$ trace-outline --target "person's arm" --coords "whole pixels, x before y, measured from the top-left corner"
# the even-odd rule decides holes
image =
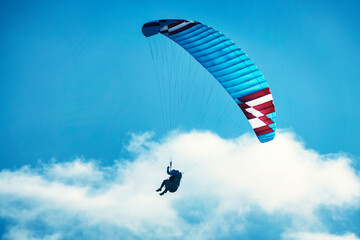
[[[167,168],[167,174],[170,175],[171,175],[170,171],[169,170],[169,165]]]

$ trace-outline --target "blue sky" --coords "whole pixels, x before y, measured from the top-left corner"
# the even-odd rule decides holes
[[[360,150],[358,140],[360,111],[358,94],[360,69],[360,38],[358,13],[360,6],[359,1],[269,1],[171,2],[69,1],[56,2],[42,1],[0,1],[0,154],[1,208],[9,209],[0,213],[0,229],[3,239],[85,239],[103,234],[109,239],[126,236],[130,239],[156,239],[171,230],[174,238],[184,239],[185,233],[192,231],[194,239],[209,239],[209,234],[216,239],[310,239],[360,239],[359,185],[359,162]],[[202,119],[201,104],[206,93],[190,94],[190,101],[199,103],[186,108],[186,116],[181,121],[181,129],[165,139],[160,103],[155,85],[155,73],[147,41],[141,33],[141,27],[145,22],[163,18],[179,18],[196,20],[214,27],[229,37],[253,59],[269,83],[275,102],[279,132],[273,144],[259,145],[243,116],[226,108],[230,121],[225,124],[218,124],[219,110],[228,103],[224,98],[212,105],[207,119]],[[153,191],[164,176],[168,156],[167,146],[174,150],[179,168],[185,169],[201,159],[202,163],[183,182],[183,191],[161,200]],[[215,175],[211,181],[216,189],[205,186],[200,177],[208,176],[205,170]],[[139,189],[130,177],[137,174],[149,183]],[[209,154],[216,156],[229,164],[204,163]],[[254,151],[266,151],[271,160],[263,161]],[[257,162],[256,166],[235,159],[234,155]],[[181,141],[191,143],[210,141],[193,149]],[[205,89],[212,89],[216,97],[222,92],[209,84]],[[127,205],[127,201],[138,202],[147,207]],[[235,166],[244,178],[229,169],[229,165]],[[69,221],[78,227],[71,232]],[[192,192],[191,185],[204,190]],[[207,75],[199,69],[202,80]],[[151,223],[154,214],[159,222]],[[234,186],[235,181],[248,183]],[[282,182],[272,176],[283,176]],[[212,143],[217,148],[210,154]],[[90,226],[88,231],[81,231],[85,226]],[[294,168],[298,174],[292,179]],[[60,222],[56,215],[66,220]],[[222,172],[213,171],[220,168]]]

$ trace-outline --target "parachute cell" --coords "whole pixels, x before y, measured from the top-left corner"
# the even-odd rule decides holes
[[[181,46],[188,52],[206,69],[211,73],[214,77],[224,88],[243,112],[254,130],[260,142],[265,142],[270,141],[275,137],[276,121],[276,114],[272,96],[268,84],[260,71],[254,63],[234,42],[218,31],[204,24],[194,21],[175,19],[165,19],[163,20],[152,21],[143,25],[142,32],[146,37],[150,37],[159,33],[163,34]]]

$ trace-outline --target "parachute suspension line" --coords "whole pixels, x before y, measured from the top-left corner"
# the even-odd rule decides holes
[[[160,92],[164,95],[161,96],[161,102],[164,108],[163,115],[164,119],[166,119],[165,126],[165,137],[167,140],[170,136],[170,132],[174,129],[174,111],[177,109],[174,106],[174,81],[177,79],[174,79],[174,68],[172,62],[175,59],[172,57],[174,50],[171,46],[171,42],[170,42],[163,36],[159,35],[158,38],[161,43],[156,45],[158,48],[160,56],[162,57],[160,62],[162,69],[163,74],[160,73],[162,77],[160,84],[161,84]],[[172,162],[172,150],[169,146],[168,153],[170,157],[170,162]]]
[[[168,133],[173,129],[177,128],[179,123],[188,107],[190,93],[194,82],[198,77],[200,66],[192,56],[187,52],[183,50],[180,46],[163,36],[159,35],[148,39],[154,39],[154,41],[149,41],[150,47],[152,50],[153,61],[156,66],[157,80],[157,84],[162,106],[164,110],[164,120],[166,124],[166,132]],[[157,39],[160,44],[155,44]]]
[[[201,159],[197,161],[193,164],[189,166],[191,167],[189,167],[184,171],[182,172],[183,174],[189,172],[190,170],[201,162],[205,160],[206,159]]]
[[[159,35],[149,38],[149,40],[153,39],[154,41],[149,41],[152,52],[153,62],[156,66],[157,82],[157,87],[159,95],[162,112],[162,116],[166,138],[169,136],[170,131],[178,127],[181,120],[184,120],[185,113],[188,107],[196,107],[202,112],[198,116],[197,126],[193,127],[207,128],[209,127],[215,129],[220,126],[224,126],[223,121],[232,119],[228,115],[231,109],[229,105],[233,105],[233,103],[223,105],[220,109],[215,105],[219,103],[219,98],[230,98],[215,91],[219,84],[205,69],[201,68],[200,64],[187,52],[174,42],[170,41],[164,36]],[[193,98],[196,102],[189,102],[190,96],[197,96],[196,100]],[[233,132],[235,126],[233,125],[230,132]],[[197,86],[193,87],[196,81]],[[157,45],[155,41],[158,41]]]
[[[170,115],[172,118],[170,122],[172,124],[170,129],[173,130],[179,127],[184,119],[185,114],[188,106],[189,106],[189,98],[194,81],[198,72],[199,67],[193,64],[196,62],[191,55],[175,43],[171,41],[167,41],[167,44],[171,46],[167,48],[169,51],[167,55],[170,59],[166,62],[169,66],[170,72],[171,75],[168,80],[172,84],[168,86],[171,91],[171,98],[172,102],[169,109],[172,110]],[[173,159],[172,155],[172,151],[170,151],[170,166],[172,166]],[[169,40],[165,38],[165,36],[164,39]]]
[[[165,36],[159,35],[147,38],[156,75],[155,81],[161,110],[161,117],[165,138],[169,139],[171,131],[178,127],[182,120],[191,120],[185,117],[192,107],[191,113],[199,109],[196,121],[192,123],[194,128],[215,130],[221,127],[223,131],[234,133],[238,126],[241,126],[237,119],[237,125],[230,121],[237,118],[230,117],[231,112],[237,112],[238,106],[232,102],[233,100],[221,85],[206,69],[201,67],[200,63],[188,52]],[[169,156],[169,161],[172,166],[173,156],[171,147],[167,149]],[[189,167],[186,172],[205,160],[201,158]],[[221,101],[228,104],[223,104],[219,107]]]
[[[161,68],[161,64],[159,64],[160,59],[159,52],[157,46],[158,45],[153,42],[157,40],[153,38],[147,38],[147,43],[148,43],[151,54],[153,64],[156,77],[156,81],[155,81],[158,94],[156,95],[159,97],[159,101],[160,103],[162,124],[166,134],[167,132],[167,122],[164,103],[161,99],[164,99],[164,93],[165,92],[161,91],[162,87],[161,85],[163,81],[162,80],[163,76],[160,69]]]
[[[202,157],[196,161],[189,167],[183,172],[181,173],[186,173],[188,172],[196,166],[203,162],[204,161],[205,161],[207,156],[211,156],[214,151],[217,148],[211,148],[211,149],[208,154],[206,154]],[[216,159],[214,158],[210,161],[208,159],[208,162],[214,161],[212,160]]]
[[[189,104],[189,97],[193,83],[196,79],[199,67],[193,63],[197,63],[189,53],[183,50],[180,46],[161,35],[160,35],[149,38],[147,42],[149,46],[154,68],[156,75],[155,81],[161,110],[161,116],[164,133],[165,138],[169,138],[171,131],[179,127],[180,121],[183,120],[185,113]],[[170,148],[168,148],[171,163],[173,161],[172,152]]]
[[[195,61],[192,56],[178,46],[177,45],[178,51],[177,50],[178,57],[177,55],[176,72],[176,76],[177,78],[174,84],[176,89],[177,89],[175,98],[176,104],[174,105],[178,107],[178,111],[176,112],[175,119],[174,123],[178,126],[179,126],[181,120],[184,118],[186,109],[189,105],[189,97],[191,88],[196,76],[197,71],[195,66],[190,61]]]
[[[183,50],[180,46],[176,45],[177,49],[178,49],[177,54],[178,54],[176,67],[177,71],[177,80],[174,84],[180,88],[176,91],[177,95],[174,99],[177,101],[176,105],[179,108],[175,117],[175,121],[179,126],[180,120],[184,119],[185,113],[190,104],[189,101],[189,97],[191,94],[191,90],[193,89],[193,85],[196,79],[199,68],[196,63],[195,59],[187,52]]]

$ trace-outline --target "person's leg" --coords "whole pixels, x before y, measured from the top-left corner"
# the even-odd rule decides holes
[[[163,187],[164,187],[167,180],[164,180],[161,185],[159,189],[155,190],[158,192],[161,191]]]
[[[159,194],[162,195],[163,195],[168,191],[165,187],[165,190],[161,193]]]

